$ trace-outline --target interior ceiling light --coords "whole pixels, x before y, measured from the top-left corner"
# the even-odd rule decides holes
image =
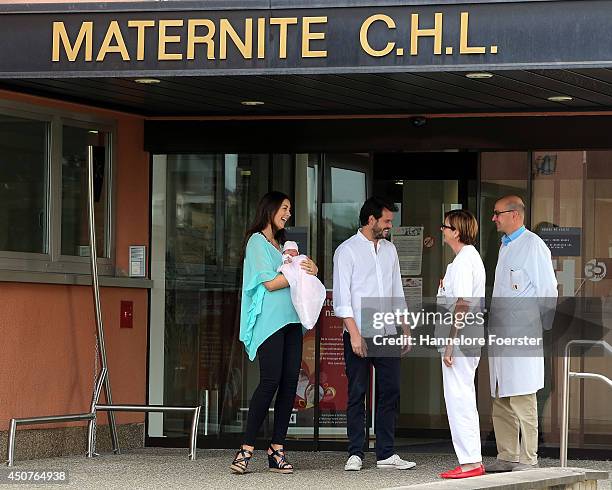
[[[488,79],[493,77],[493,73],[483,72],[470,72],[472,73],[467,73],[465,76],[470,79]]]
[[[162,82],[158,79],[152,78],[138,78],[140,79],[135,79],[134,82],[142,84],[156,84]]]
[[[568,102],[573,100],[573,97],[565,95],[561,95],[557,96],[551,96],[546,99],[552,102]]]
[[[96,130],[89,130],[88,133],[93,134],[98,134],[98,131]]]
[[[264,102],[260,101],[241,101],[241,104],[245,106],[257,106],[264,105]]]

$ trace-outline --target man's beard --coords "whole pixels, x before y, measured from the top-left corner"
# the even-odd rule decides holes
[[[386,238],[384,234],[384,232],[388,230],[389,229],[384,228],[380,228],[375,226],[372,231],[373,231],[373,237],[376,239],[382,239]]]

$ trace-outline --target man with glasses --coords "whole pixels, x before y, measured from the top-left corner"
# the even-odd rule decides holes
[[[486,466],[486,472],[516,471],[537,468],[538,426],[536,392],[544,386],[544,363],[541,336],[542,327],[549,328],[550,312],[554,310],[557,294],[557,282],[552,264],[551,252],[539,236],[524,227],[525,205],[519,196],[512,195],[501,198],[496,202],[492,218],[499,232],[503,233],[496,270],[489,323],[489,365],[491,389],[493,400],[492,416],[498,453],[496,462]],[[500,346],[494,339],[501,337],[510,342]]]

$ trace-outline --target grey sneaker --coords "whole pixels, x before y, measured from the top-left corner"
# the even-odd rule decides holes
[[[401,459],[399,455],[395,454],[390,457],[386,459],[377,461],[377,468],[386,469],[393,469],[404,470],[414,468],[416,465],[416,463],[408,461]]]
[[[344,467],[345,471],[357,471],[361,470],[362,466],[362,460],[359,456],[355,455],[351,455],[348,459]]]
[[[520,464],[517,462],[512,462],[499,459],[496,459],[495,462],[491,463],[485,465],[485,469],[486,473],[496,473],[513,471],[514,468]]]
[[[511,470],[514,471],[522,471],[536,469],[540,468],[538,463],[531,465],[523,463],[519,463]]]

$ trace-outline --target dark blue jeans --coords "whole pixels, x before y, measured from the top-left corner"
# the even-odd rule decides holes
[[[347,432],[349,440],[349,456],[356,455],[363,459],[366,439],[365,414],[365,398],[369,385],[370,363],[375,367],[376,395],[376,414],[375,418],[376,452],[377,460],[382,460],[394,455],[394,446],[395,428],[400,390],[400,357],[373,357],[361,358],[352,351],[349,332],[343,332],[345,366],[348,383]]]

